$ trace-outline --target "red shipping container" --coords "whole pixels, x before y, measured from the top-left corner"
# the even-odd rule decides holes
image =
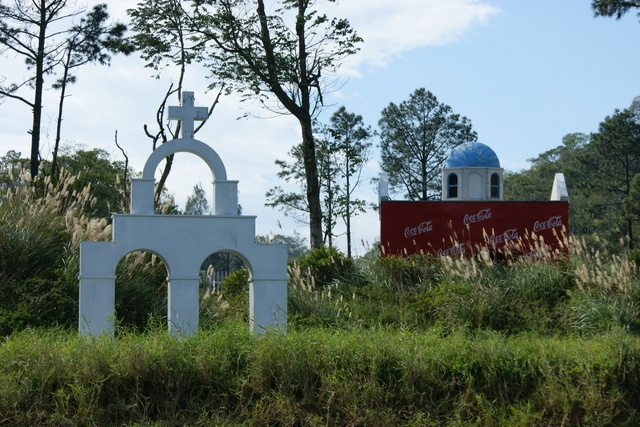
[[[380,205],[381,235],[381,248],[383,255],[394,254],[403,256],[430,253],[438,256],[476,253],[479,248],[485,247],[498,252],[505,251],[505,246],[512,253],[534,257],[541,256],[543,251],[567,253],[566,237],[568,229],[568,201],[530,202],[481,201],[441,202],[382,201]]]

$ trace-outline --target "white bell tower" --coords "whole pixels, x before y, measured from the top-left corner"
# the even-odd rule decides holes
[[[453,149],[442,172],[442,201],[463,201],[502,200],[503,194],[503,169],[496,154],[490,147],[478,142],[469,142],[460,145]]]

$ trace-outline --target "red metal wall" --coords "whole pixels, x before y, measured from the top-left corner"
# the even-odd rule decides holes
[[[474,252],[480,247],[502,248],[520,241],[517,252],[535,256],[536,244],[541,238],[549,249],[566,252],[566,246],[561,245],[558,238],[568,231],[568,202],[507,202],[503,201],[453,202],[424,202],[386,201],[380,203],[381,233],[381,243],[383,254],[396,254],[403,255],[425,253],[431,253],[439,256]]]

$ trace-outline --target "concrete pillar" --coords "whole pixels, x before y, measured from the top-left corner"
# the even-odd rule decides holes
[[[170,277],[168,288],[168,324],[169,332],[186,336],[192,335],[198,329],[199,315],[199,278],[184,277],[180,278]]]
[[[154,215],[154,191],[155,179],[135,178],[131,178],[131,214],[144,215]]]
[[[216,181],[214,183],[213,214],[215,215],[222,216],[238,216],[238,210],[237,187],[238,181]]]
[[[79,295],[79,330],[81,335],[99,335],[105,333],[112,336],[114,332],[115,310],[115,276],[103,277],[84,277],[80,276]]]
[[[287,322],[287,280],[282,280],[264,279],[254,278],[250,283],[249,301],[250,309],[250,330],[261,335],[268,328],[275,328],[281,332],[286,334]]]

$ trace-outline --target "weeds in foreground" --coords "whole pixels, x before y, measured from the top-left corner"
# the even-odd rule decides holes
[[[27,331],[10,336],[0,346],[0,425],[185,425],[356,425],[576,425],[635,424],[640,421],[638,389],[640,350],[636,339],[619,330],[586,340],[574,338],[545,338],[525,334],[515,337],[481,331],[471,336],[465,330],[452,330],[446,337],[434,332],[419,333],[394,329],[340,331],[316,327],[283,335],[276,333],[255,337],[239,322],[177,341],[161,330],[122,335],[119,339],[87,339],[60,331]]]

